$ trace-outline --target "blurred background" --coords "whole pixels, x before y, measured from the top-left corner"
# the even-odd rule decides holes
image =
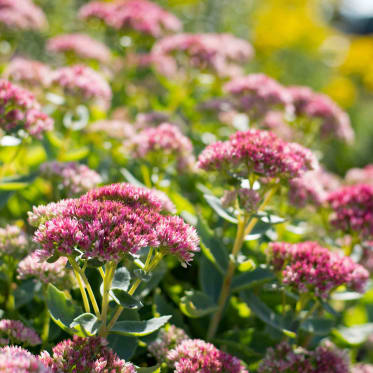
[[[156,2],[175,13],[183,22],[185,31],[204,32],[229,32],[235,35],[249,40],[255,47],[256,57],[246,68],[247,72],[261,71],[287,84],[307,85],[330,96],[349,112],[356,135],[356,143],[352,146],[335,143],[326,161],[330,168],[341,174],[351,167],[363,166],[372,162],[373,150],[373,0],[158,0]],[[53,22],[45,35],[29,33],[20,43],[19,49],[31,57],[39,58],[46,38],[63,32],[80,31],[85,29],[85,25],[75,19],[76,10],[87,0],[36,0]]]

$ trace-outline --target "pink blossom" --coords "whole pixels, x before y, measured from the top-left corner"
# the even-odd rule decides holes
[[[102,19],[108,26],[118,29],[126,28],[133,29],[139,32],[150,35],[154,37],[159,37],[169,31],[173,32],[178,31],[182,28],[180,21],[172,14],[166,11],[154,3],[146,0],[117,0],[109,3],[107,2],[93,1],[83,6],[80,10],[79,15],[81,19],[94,18]]]
[[[110,61],[111,55],[110,50],[102,43],[96,40],[85,34],[66,34],[62,35],[59,35],[48,40],[46,49],[51,52],[59,53],[74,52],[78,56],[85,59],[91,59],[106,63]]]
[[[22,322],[18,320],[14,320],[2,319],[0,322],[0,340],[8,342],[5,344],[14,344],[26,346],[33,346],[41,344],[41,340],[37,333],[36,333],[34,329],[25,326]]]
[[[326,248],[321,247],[318,243],[309,241],[296,244],[283,243],[270,243],[268,253],[269,261],[276,271],[280,273],[283,283],[290,286],[295,290],[301,293],[312,292],[317,296],[325,298],[337,287],[343,285],[355,291],[364,292],[365,287],[369,277],[369,273],[360,265],[354,262],[350,257],[342,256],[335,252],[331,252]]]
[[[305,172],[317,168],[317,162],[311,151],[295,143],[288,143],[280,139],[274,133],[252,129],[245,132],[238,132],[231,136],[229,140],[224,142],[217,142],[207,146],[199,156],[197,166],[202,169],[209,171],[217,170],[221,172],[226,172],[231,175],[246,177],[251,173],[256,173],[267,178],[274,178],[289,179],[300,176]]]
[[[289,125],[286,121],[284,117],[284,113],[280,111],[270,111],[265,114],[263,119],[260,124],[262,128],[269,130],[274,133],[279,137],[286,141],[293,141],[297,136],[296,130]]]
[[[41,111],[41,106],[30,92],[6,80],[0,79],[0,111],[1,115],[0,124],[0,129],[10,134],[16,132],[22,129],[30,135],[37,138],[41,138],[42,132],[53,130],[53,120]]]
[[[322,137],[336,137],[349,143],[353,142],[354,138],[354,134],[348,115],[334,102],[327,96],[322,94],[317,94],[307,87],[298,86],[288,87],[288,91],[291,96],[295,111],[298,116],[303,116],[307,118],[319,120],[321,127],[320,129]]]
[[[102,132],[106,133],[109,137],[114,138],[120,140],[132,138],[135,134],[135,129],[133,125],[125,121],[121,120],[99,120],[89,125],[88,131],[93,132]]]
[[[6,26],[13,29],[21,29],[19,30],[32,29],[39,30],[45,28],[47,21],[45,16],[42,10],[34,4],[31,0],[0,0],[0,23],[2,23]]]
[[[137,128],[144,128],[149,126],[158,125],[159,125],[165,122],[169,122],[170,117],[166,114],[161,112],[153,111],[154,112],[142,113],[137,114],[135,122]]]
[[[373,235],[373,186],[362,184],[344,187],[343,187],[329,194],[328,201],[332,209],[333,213],[331,217],[331,222],[334,227],[347,233],[351,233],[355,232],[359,234],[362,239],[372,239]]]
[[[27,235],[22,229],[15,225],[8,225],[4,228],[0,227],[0,254],[12,256],[17,257],[22,256],[28,248],[30,243]]]
[[[372,185],[373,187],[373,165],[369,164],[363,168],[353,168],[349,170],[348,171],[345,177],[345,179],[346,183],[351,184],[365,184]]]
[[[75,335],[72,339],[65,340],[56,345],[51,356],[47,351],[43,351],[40,356],[40,361],[44,363],[46,366],[50,367],[53,373],[67,373],[71,372],[88,373],[136,373],[134,365],[126,362],[118,357],[116,353],[112,349],[107,346],[108,344],[106,340],[100,337],[95,337],[83,338]]]
[[[358,363],[360,364],[356,364],[353,366],[352,367],[351,373],[373,373],[373,366],[372,364],[368,364]]]

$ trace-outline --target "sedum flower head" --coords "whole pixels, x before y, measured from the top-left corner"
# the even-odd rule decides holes
[[[43,163],[40,168],[41,176],[47,178],[52,181],[56,188],[68,197],[70,197],[81,194],[95,187],[102,182],[101,176],[95,171],[84,165],[72,162],[66,162],[66,163],[55,161]]]
[[[338,350],[335,346],[330,343],[325,343],[313,351],[309,351],[302,348],[293,348],[289,343],[284,341],[279,344],[274,348],[269,348],[266,353],[265,357],[260,364],[258,369],[258,373],[349,373],[349,360],[344,351]]]
[[[125,121],[121,120],[100,120],[88,125],[90,126],[86,129],[91,132],[101,132],[106,133],[109,137],[120,140],[129,139],[135,136],[135,130],[133,125]]]
[[[371,364],[366,364],[360,363],[353,366],[352,367],[351,373],[373,373],[373,365]]]
[[[186,334],[184,330],[173,325],[171,325],[167,328],[165,328],[160,331],[156,340],[149,345],[148,348],[149,352],[156,358],[158,362],[165,362],[167,359],[167,355],[169,351],[177,347],[182,341],[189,339],[188,335]]]
[[[156,4],[147,0],[117,0],[110,3],[99,1],[93,1],[83,6],[80,10],[79,14],[81,19],[96,18],[100,19],[109,26],[118,29],[132,29],[142,33],[150,35],[154,37],[160,37],[166,32],[172,32],[179,31],[182,27],[180,21],[172,14],[166,11]]]
[[[213,171],[215,170],[235,176],[246,177],[251,173],[255,173],[266,178],[279,178],[285,180],[301,176],[305,172],[317,168],[317,162],[311,151],[295,143],[288,143],[279,138],[274,133],[252,129],[245,132],[238,132],[232,135],[229,140],[222,142],[216,142],[206,147],[199,157],[197,166],[207,171]]]
[[[175,368],[174,372],[179,373],[196,373],[200,372],[219,373],[247,373],[247,371],[238,358],[232,356],[218,349],[212,344],[199,339],[187,339],[182,342],[167,354],[167,358],[169,365]]]
[[[54,347],[52,355],[45,351],[41,352],[40,360],[55,373],[73,373],[77,372],[82,373],[136,373],[135,367],[131,363],[127,363],[116,355],[111,348],[107,347],[107,341],[100,337],[93,337],[85,338],[74,336],[73,339],[69,339],[61,342]]]
[[[270,263],[281,276],[282,282],[300,293],[311,292],[320,297],[327,298],[331,291],[339,286],[344,285],[353,291],[363,292],[369,278],[369,272],[360,265],[354,262],[350,257],[342,256],[325,248],[321,247],[318,243],[309,241],[295,244],[280,242],[270,244],[268,254]]]
[[[8,225],[2,229],[0,226],[0,255],[18,256],[18,257],[23,255],[27,250],[29,246],[29,241],[28,237],[24,231],[19,227],[15,225]]]
[[[53,120],[41,111],[41,106],[30,92],[6,80],[0,79],[0,109],[1,113],[0,126],[0,130],[7,134],[18,133],[26,133],[33,137],[40,138],[43,132],[53,130]]]
[[[363,239],[372,239],[373,235],[373,186],[362,184],[343,187],[331,193],[328,197],[328,201],[332,209],[333,213],[331,218],[331,222],[334,227],[347,233],[356,233]]]
[[[25,346],[35,346],[42,343],[40,338],[34,329],[25,326],[21,321],[17,320],[2,319],[0,322],[0,344],[3,345],[13,344]]]
[[[373,187],[373,165],[369,164],[363,168],[353,168],[348,171],[345,177],[345,181],[349,184],[365,184],[372,185]]]
[[[91,59],[99,61],[104,63],[110,61],[110,51],[105,45],[98,41],[85,34],[66,34],[62,35],[59,35],[48,40],[47,45],[47,50],[51,52],[60,53],[72,52],[79,57],[86,59]]]
[[[55,284],[58,283],[68,283],[68,274],[66,268],[67,258],[63,257],[52,263],[48,263],[48,262],[39,257],[38,252],[33,252],[21,261],[19,262],[17,270],[19,279],[25,279],[29,277],[33,277],[46,284],[51,283]]]

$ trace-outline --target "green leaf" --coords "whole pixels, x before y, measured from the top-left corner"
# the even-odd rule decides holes
[[[152,276],[150,275],[152,274],[145,271],[142,269],[135,269],[133,272],[134,276],[137,278],[141,279],[141,281],[148,282],[149,282]]]
[[[151,277],[149,281],[147,282],[142,282],[135,292],[134,296],[135,295],[140,299],[144,298],[146,296],[155,288],[156,288],[164,276],[167,271],[167,267],[164,261],[161,261],[159,265],[151,272]]]
[[[172,315],[172,324],[180,328],[187,329],[187,327],[184,322],[183,320],[183,316],[179,309],[170,302],[168,302],[161,292],[159,288],[155,292],[153,304],[154,304],[156,312],[161,315],[164,314],[168,314]]]
[[[119,356],[122,359],[126,360],[130,360],[134,354],[137,348],[138,343],[138,339],[134,337],[123,336],[118,334],[110,334],[107,339],[108,339],[109,345]]]
[[[373,333],[373,323],[366,323],[368,324],[357,325],[352,327],[346,328],[348,327],[342,327],[338,329],[333,329],[333,334],[346,343],[350,345],[359,345],[366,341],[369,335]]]
[[[363,297],[363,294],[355,292],[345,291],[343,292],[336,292],[332,293],[331,298],[333,300],[346,301],[359,299]]]
[[[47,259],[47,262],[50,263],[55,263],[60,257],[60,255],[56,254],[53,255]]]
[[[148,367],[140,367],[136,369],[136,372],[139,373],[159,373],[161,372],[161,368],[157,365],[158,366]]]
[[[0,208],[1,208],[6,205],[9,199],[14,193],[14,190],[13,192],[9,191],[0,191]]]
[[[236,224],[238,223],[238,220],[227,212],[227,210],[223,208],[220,199],[212,195],[206,194],[205,193],[204,197],[212,209],[221,217],[227,221]]]
[[[272,271],[259,267],[252,271],[240,274],[233,277],[231,288],[232,292],[237,291],[245,290],[264,282],[272,280],[275,277]]]
[[[67,162],[71,162],[78,161],[88,156],[90,151],[88,147],[86,146],[84,146],[83,148],[70,150],[69,152],[65,153],[62,154],[60,161]]]
[[[90,313],[83,313],[74,319],[72,323],[69,326],[72,328],[79,325],[81,326],[83,331],[86,332],[87,335],[91,336],[96,335],[101,325],[101,323],[97,318],[96,316]]]
[[[202,291],[210,297],[213,301],[217,303],[219,298],[223,281],[223,276],[216,268],[211,261],[209,261],[206,257],[202,256],[199,262],[199,278]]]
[[[111,333],[115,333],[126,336],[139,337],[148,335],[154,332],[166,324],[171,317],[172,316],[168,315],[157,318],[153,318],[145,321],[121,321],[117,322],[111,330]]]
[[[88,259],[86,262],[88,267],[97,268],[101,267],[105,264],[104,263],[96,258],[91,258],[93,259]]]
[[[182,312],[187,316],[193,318],[197,318],[202,317],[211,313],[217,310],[218,306],[204,293],[196,290],[187,291],[183,297],[181,298],[179,306]]]
[[[309,318],[301,323],[300,328],[301,329],[309,333],[310,333],[323,336],[329,334],[330,331],[334,324],[334,321],[330,319],[320,318]]]
[[[128,270],[124,267],[119,267],[121,268],[116,269],[112,283],[111,289],[120,289],[124,291],[127,291],[129,287],[131,279],[131,276]]]
[[[138,180],[135,176],[133,176],[131,172],[125,168],[121,168],[120,171],[124,177],[129,183],[134,185],[138,187],[145,187],[145,185]]]
[[[274,225],[283,223],[287,220],[283,218],[276,215],[272,214],[268,211],[263,211],[258,213],[254,215],[260,218],[259,219],[263,222],[267,224]]]
[[[123,307],[127,309],[139,309],[143,307],[143,306],[142,302],[137,299],[136,297],[132,296],[125,291],[121,289],[112,289],[112,295],[115,302]]]
[[[73,303],[66,297],[65,293],[61,291],[51,284],[49,284],[47,289],[47,293],[46,302],[51,316],[55,323],[59,326],[65,331],[74,334],[75,330],[69,327],[76,317],[78,317],[82,312],[81,308]]]
[[[41,287],[41,286],[40,282],[36,282],[34,279],[30,279],[21,283],[15,290],[13,294],[14,296],[15,304],[15,308],[17,309],[28,303],[32,301],[36,292],[40,291]]]
[[[0,183],[0,190],[5,191],[14,191],[26,188],[29,184],[24,182],[8,182],[4,183]]]
[[[248,305],[258,318],[275,329],[279,330],[286,335],[293,338],[297,335],[295,333],[285,327],[285,321],[282,316],[279,315],[272,310],[250,291],[242,291],[241,294],[242,298]]]

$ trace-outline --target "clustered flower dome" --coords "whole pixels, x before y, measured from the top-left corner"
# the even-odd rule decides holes
[[[354,134],[348,115],[333,101],[326,95],[313,92],[310,88],[301,86],[288,87],[288,91],[291,96],[296,115],[299,116],[319,120],[321,124],[320,131],[321,136],[327,138],[336,137],[349,143],[353,142],[354,138]]]
[[[8,345],[10,344],[26,346],[35,346],[41,344],[41,340],[40,338],[34,329],[25,326],[21,321],[17,320],[2,319],[0,322],[0,345]]]
[[[75,196],[86,192],[95,187],[102,182],[102,178],[97,172],[82,164],[71,162],[65,162],[52,161],[50,162],[46,162],[41,165],[40,170],[41,176],[50,179],[55,184],[57,189],[68,197]]]
[[[270,131],[274,133],[279,137],[286,141],[294,141],[299,137],[296,129],[291,126],[285,119],[284,113],[280,111],[272,110],[266,113],[261,121],[260,126],[262,128]]]
[[[240,76],[233,79],[224,85],[223,90],[233,98],[234,106],[240,111],[248,113],[250,118],[254,120],[263,117],[268,111],[280,108],[286,111],[292,111],[292,99],[287,89],[275,80],[265,75],[265,74],[258,73],[256,74],[250,74],[246,76]]]
[[[156,248],[162,253],[176,255],[184,263],[190,262],[198,248],[199,239],[194,228],[177,216],[164,215],[161,211],[174,205],[164,196],[147,188],[135,187],[129,184],[123,183],[100,188],[89,192],[78,199],[61,201],[62,205],[53,204],[51,208],[43,207],[41,211],[45,211],[50,216],[49,220],[42,217],[39,210],[35,210],[31,215],[31,220],[35,223],[42,222],[35,233],[34,239],[41,247],[40,255],[47,258],[55,254],[63,256],[75,255],[74,248],[80,250],[86,258],[95,258],[102,261],[119,260],[126,254],[135,254],[142,248],[150,246]]]
[[[241,363],[239,359],[224,352],[218,349],[212,344],[199,339],[187,339],[182,342],[174,349],[168,352],[167,359],[169,366],[173,368],[175,373],[196,373],[200,372],[219,373],[249,373]]]
[[[199,156],[197,166],[207,171],[217,171],[234,176],[243,177],[247,177],[251,173],[255,173],[266,178],[279,178],[285,180],[301,176],[304,172],[318,168],[318,162],[311,151],[295,143],[288,143],[279,138],[273,133],[265,131],[251,129],[245,132],[238,132],[234,134],[226,141],[222,142],[220,141],[207,146]]]
[[[166,11],[156,4],[146,0],[118,0],[111,2],[93,1],[83,6],[80,10],[79,14],[81,19],[96,18],[101,20],[109,26],[119,30],[128,28],[157,38],[163,35],[167,32],[176,32],[181,30],[182,26],[180,21],[172,14]]]
[[[347,184],[365,184],[372,185],[373,187],[373,165],[369,164],[363,168],[353,168],[348,171],[345,177],[345,180]]]
[[[359,363],[361,364],[357,364],[352,367],[351,373],[373,373],[373,365],[371,364],[367,364]]]
[[[40,356],[40,361],[50,368],[53,373],[68,373],[72,372],[87,373],[104,373],[108,372],[113,373],[135,373],[136,369],[131,363],[127,363],[118,357],[116,353],[111,350],[107,345],[107,341],[100,337],[95,337],[83,338],[75,335],[72,339],[65,340],[56,345],[51,356],[47,351],[43,351]]]
[[[91,59],[99,61],[103,63],[110,61],[111,55],[109,48],[104,44],[90,37],[89,35],[76,33],[77,34],[69,34],[59,35],[52,38],[48,40],[46,48],[50,52],[58,53],[62,53],[73,52],[75,55],[84,59]]]
[[[31,88],[34,86],[41,86],[45,87],[49,85],[51,77],[52,71],[50,67],[39,61],[27,59],[22,57],[16,57],[10,61],[5,70],[3,76],[7,79],[13,81],[22,85],[25,85]]]
[[[101,132],[106,134],[110,137],[114,139],[123,140],[132,138],[135,134],[135,129],[133,125],[123,120],[118,120],[112,119],[114,120],[100,120],[93,123],[88,126],[87,131],[92,132]]]
[[[168,36],[156,42],[152,49],[151,56],[154,66],[163,74],[169,76],[175,75],[181,67],[185,68],[192,67],[200,69],[211,69],[219,75],[224,76],[232,76],[241,73],[239,65],[251,59],[254,53],[251,45],[245,40],[237,38],[229,34],[217,34],[213,33],[199,34],[184,33]],[[182,60],[187,57],[188,61]]]
[[[35,356],[28,351],[20,347],[12,346],[6,346],[0,349],[0,372],[5,373],[54,373],[51,369],[46,366]]]
[[[0,0],[0,23],[7,27],[11,29],[27,30],[28,29],[38,30],[43,29],[47,25],[47,21],[45,15],[42,10],[33,3],[32,0]]]
[[[364,292],[369,276],[369,272],[362,266],[354,262],[351,258],[329,250],[322,247],[316,242],[307,241],[295,244],[292,244],[283,242],[271,243],[268,250],[268,258],[269,262],[279,274],[283,283],[300,293],[311,292],[317,296],[323,298],[327,298],[331,292],[341,285],[344,285],[351,290],[359,292]]]
[[[266,353],[265,357],[260,364],[258,369],[258,373],[286,373],[290,372],[295,373],[349,373],[349,358],[345,351],[339,350],[332,344],[330,342],[326,341],[315,350],[311,351],[299,347],[294,349],[288,342],[284,341],[279,344],[274,348],[269,348]]]
[[[42,137],[43,132],[53,130],[53,120],[41,111],[41,106],[36,100],[33,94],[26,90],[4,79],[0,79],[0,109],[2,113],[0,120],[0,133],[11,134],[17,133],[23,135],[27,134],[33,137],[40,138]]]
[[[99,73],[87,66],[83,65],[73,65],[73,66],[58,68],[53,74],[52,83],[63,89],[66,94],[85,98],[83,99],[90,100],[101,101],[107,105],[111,101],[112,95],[111,88],[107,82]]]
[[[355,233],[359,235],[361,239],[373,239],[373,186],[362,184],[343,187],[331,193],[328,197],[328,201],[332,210],[331,224],[336,228],[346,233]]]
[[[159,363],[167,361],[167,355],[169,351],[177,347],[182,341],[189,339],[188,335],[186,334],[184,330],[173,325],[171,325],[167,328],[163,329],[159,332],[156,340],[150,344],[149,343],[148,349],[151,354],[156,358]]]
[[[137,134],[124,144],[125,149],[128,149],[133,158],[144,159],[148,159],[159,165],[166,165],[175,160],[179,169],[182,170],[187,167],[191,167],[194,163],[193,146],[189,138],[183,135],[179,128],[174,125],[166,123],[164,123],[156,127],[147,128]]]
[[[28,237],[26,233],[19,227],[15,225],[8,225],[4,227],[0,227],[0,256],[5,255],[19,257],[23,255],[27,250],[29,246],[30,242]]]
[[[19,262],[17,269],[18,275],[18,279],[26,279],[30,277],[35,278],[45,284],[53,283],[54,284],[66,284],[69,282],[67,269],[66,271],[67,258],[63,257],[52,263],[49,263],[42,258],[40,258],[37,252],[33,252]]]

